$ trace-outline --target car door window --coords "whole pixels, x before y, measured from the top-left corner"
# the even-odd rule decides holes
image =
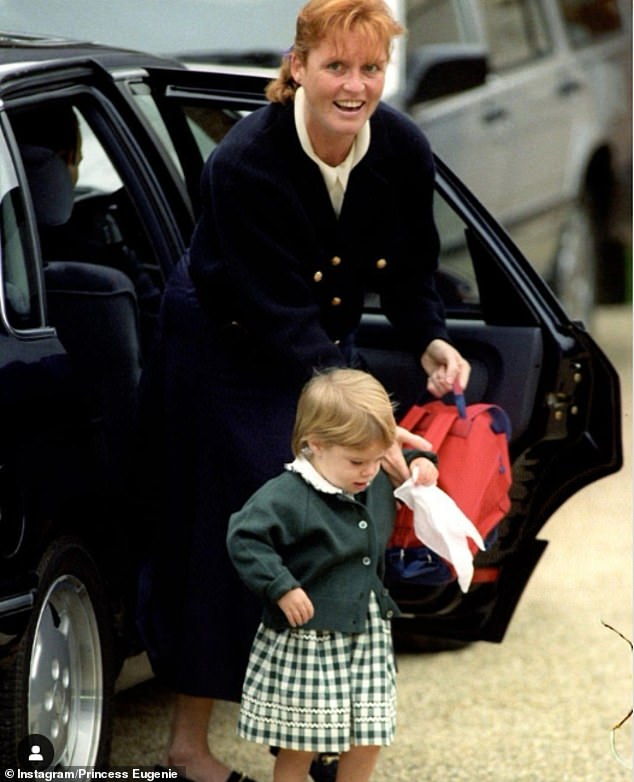
[[[479,297],[477,280],[471,257],[467,245],[465,224],[459,216],[440,195],[436,194],[434,201],[434,214],[441,242],[441,250],[437,283],[449,316],[456,317],[479,314]]]
[[[179,176],[184,179],[184,174],[180,159],[165,122],[156,103],[149,85],[142,81],[132,81],[127,83],[127,87],[136,106],[143,115],[149,127],[168,154],[169,159],[176,169]]]
[[[199,189],[199,178],[202,165],[232,126],[254,106],[263,102],[261,94],[249,102],[234,98],[229,99],[211,95],[202,97],[193,90],[172,87],[169,79],[167,84],[156,84],[153,90],[149,83],[141,81],[129,81],[126,86],[137,110],[141,113],[159,147],[164,150],[164,158],[171,166],[174,174],[187,192],[194,217],[200,212]],[[183,74],[175,74],[176,84]]]
[[[407,51],[414,51],[425,45],[440,43],[448,43],[460,41],[465,39],[465,31],[461,24],[462,18],[454,2],[434,0],[409,0],[407,4]]]
[[[197,143],[203,159],[207,158],[231,128],[245,113],[226,108],[205,106],[185,105],[183,107],[190,128]]]
[[[113,165],[108,155],[89,124],[81,113],[77,112],[77,117],[80,129],[80,134],[82,141],[81,162],[79,166],[76,195],[79,200],[91,193],[112,194],[119,190],[123,185],[120,177]]]
[[[24,201],[3,137],[0,140],[0,156],[6,163],[0,166],[0,248],[2,256],[2,298],[1,302],[4,318],[10,327],[18,331],[42,326],[42,305],[38,279],[36,254],[28,223]]]
[[[551,43],[540,5],[536,0],[506,0],[502,3],[497,0],[482,0],[481,5],[490,50],[491,66],[494,71],[501,71],[542,57],[551,51]]]
[[[25,174],[24,191],[29,193],[44,271],[46,288],[53,284],[54,272],[68,284],[91,287],[98,276],[104,286],[109,275],[112,287],[123,274],[131,284],[139,315],[141,340],[144,345],[149,342],[159,307],[162,274],[151,231],[140,216],[143,210],[151,211],[136,190],[139,181],[129,169],[129,156],[110,131],[105,108],[87,94],[76,98],[23,105],[8,112]],[[70,139],[68,129],[57,135],[55,130],[45,127],[47,123],[77,128],[76,138]],[[48,313],[53,327],[52,312],[49,300]],[[102,267],[103,273],[95,272],[94,267]],[[65,148],[76,144],[73,150]],[[66,264],[63,271],[59,263]]]
[[[444,302],[447,316],[453,318],[481,318],[478,281],[467,240],[467,227],[464,221],[439,192],[434,195],[434,216],[440,239],[440,252],[436,282],[438,291]],[[378,295],[372,291],[367,291],[365,299],[365,312],[376,313],[382,311]]]
[[[200,153],[203,161],[209,156],[224,137],[228,131],[241,117],[243,113],[217,106],[190,104],[184,103],[180,106]],[[165,145],[178,168],[182,171],[181,161],[165,124],[154,102],[149,100],[143,100],[139,104],[150,123]]]

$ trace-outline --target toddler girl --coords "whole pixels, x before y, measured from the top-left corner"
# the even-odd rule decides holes
[[[229,522],[228,553],[244,582],[265,601],[263,618],[254,641],[244,685],[238,731],[246,739],[280,748],[275,767],[274,782],[300,782],[306,778],[314,753],[341,753],[336,780],[363,782],[369,780],[381,746],[391,744],[395,729],[395,667],[389,620],[399,612],[383,583],[384,554],[394,521],[396,506],[391,482],[381,468],[382,460],[395,441],[396,428],[391,401],[383,386],[369,374],[354,369],[337,369],[315,376],[304,389],[299,400],[292,443],[295,458],[283,474],[265,484]],[[433,483],[438,475],[431,452],[408,453],[411,467],[415,460],[420,483]]]

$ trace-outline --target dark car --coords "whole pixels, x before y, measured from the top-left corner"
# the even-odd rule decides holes
[[[151,448],[151,433],[138,426],[137,390],[165,280],[187,243],[199,208],[198,181],[202,163],[232,125],[263,102],[264,79],[256,74],[225,69],[197,71],[152,56],[94,46],[5,35],[0,45],[0,766],[17,766],[19,743],[31,734],[43,735],[52,742],[56,767],[107,764],[114,679],[125,656],[143,650],[134,628],[136,573],[152,533],[151,500],[138,490]],[[438,161],[436,210],[443,246],[438,285],[445,298],[451,337],[474,366],[466,400],[498,403],[511,419],[512,505],[492,547],[477,560],[495,577],[462,594],[455,583],[418,587],[396,594],[408,616],[394,628],[402,637],[501,641],[518,600],[547,543],[536,536],[551,514],[574,492],[621,467],[619,380],[612,366],[581,324],[571,322],[550,290],[496,222],[442,162]],[[415,357],[408,353],[370,295],[356,340],[370,369],[387,385],[403,411],[424,396],[425,379]],[[43,152],[28,131],[47,108],[70,109],[78,121],[82,140],[79,182],[69,188],[66,167]]]
[[[571,316],[590,324],[596,302],[623,301],[627,277],[626,237],[616,219],[621,190],[631,177],[632,71],[632,2],[618,0],[386,0],[395,16],[408,32],[396,42],[388,69],[384,99],[407,111],[427,135],[435,149],[507,229],[540,274],[548,280]],[[187,63],[270,63],[274,68],[293,39],[298,0],[204,0],[182,0],[168,5],[159,0],[111,0],[85,14],[85,0],[3,0],[3,19],[15,31],[52,33],[168,55]]]

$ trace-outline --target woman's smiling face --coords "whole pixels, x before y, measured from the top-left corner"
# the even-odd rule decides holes
[[[295,81],[303,87],[305,92],[305,120],[308,133],[315,153],[329,165],[338,165],[346,157],[356,134],[376,109],[383,91],[387,64],[387,54],[368,42],[362,32],[351,32],[344,36],[324,39],[317,47],[310,50],[305,63],[301,62],[297,55],[291,53],[291,72]]]

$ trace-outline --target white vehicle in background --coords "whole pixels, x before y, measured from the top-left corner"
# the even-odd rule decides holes
[[[631,10],[607,0],[408,0],[406,17],[408,29],[404,105],[428,135],[435,151],[446,160],[509,230],[553,288],[572,317],[589,320],[595,300],[621,301],[627,294],[625,240],[617,235],[614,214],[618,180],[627,176],[631,162],[631,74],[630,51]]]
[[[631,5],[623,0],[387,0],[409,31],[396,47],[384,97],[408,111],[429,136],[435,151],[451,166],[505,226],[553,288],[571,316],[589,321],[595,301],[623,301],[629,294],[625,247],[630,237],[619,237],[614,219],[616,184],[628,193],[631,158]],[[170,55],[187,62],[241,64],[275,67],[293,39],[295,18],[303,0],[184,0],[166,5],[160,0],[118,0],[86,6],[85,0],[3,0],[3,27],[8,30],[62,35]]]

